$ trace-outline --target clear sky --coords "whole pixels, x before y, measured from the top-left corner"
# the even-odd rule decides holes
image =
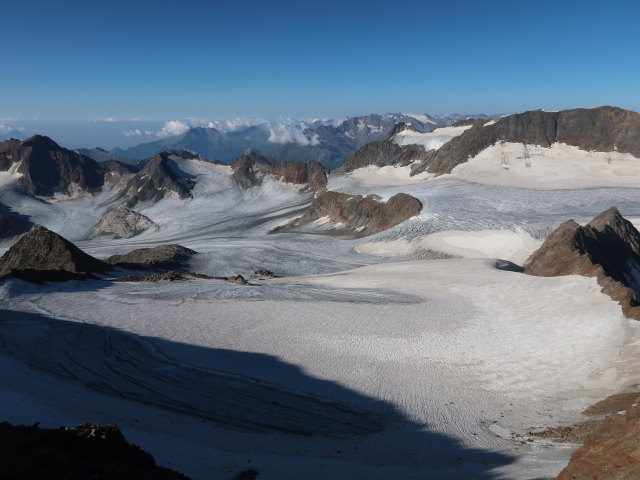
[[[563,0],[405,1],[195,1],[191,0],[67,1],[5,1],[2,7],[2,26],[0,92],[0,119],[94,120],[103,118],[163,120],[192,117],[218,118],[242,116],[310,118],[404,111],[423,113],[504,113],[539,108],[555,109],[610,104],[640,111],[640,2],[634,0],[584,1]]]

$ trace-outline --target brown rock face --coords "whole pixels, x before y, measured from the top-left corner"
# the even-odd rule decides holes
[[[70,194],[72,183],[83,189],[92,192],[99,191],[104,183],[104,169],[92,159],[61,147],[47,136],[35,135],[24,141],[12,139],[0,143],[0,170],[7,170],[15,163],[19,163],[18,172],[23,174],[21,181],[24,189],[28,194],[43,196],[52,196],[56,193]]]
[[[0,278],[14,277],[32,281],[46,281],[67,280],[73,278],[85,278],[90,277],[92,273],[100,273],[111,269],[109,265],[83,252],[70,242],[59,235],[43,227],[36,227],[19,239],[0,259]]]
[[[129,444],[115,425],[102,425],[82,424],[72,428],[42,429],[35,426],[14,426],[6,423],[0,423],[0,468],[3,478],[18,480],[51,479],[82,480],[86,479],[103,480],[115,479],[128,480],[152,479],[163,480],[189,480],[187,477],[172,470],[157,466],[153,457],[135,445]]]
[[[624,314],[628,317],[640,319],[640,304],[638,297],[640,290],[640,234],[631,223],[624,219],[616,208],[611,208],[596,217],[583,228],[571,219],[561,225],[545,240],[542,246],[528,258],[524,265],[524,272],[532,275],[545,276],[555,276],[577,274],[596,278],[603,291],[621,304]]]
[[[608,417],[600,430],[588,437],[583,446],[574,452],[567,467],[554,480],[635,480],[640,478],[640,404],[634,403],[626,414]]]
[[[198,253],[194,251],[176,244],[172,244],[149,248],[138,249],[123,255],[115,255],[110,257],[105,260],[108,264],[125,268],[138,269],[171,269],[179,267],[191,258],[191,256]]]
[[[327,183],[327,170],[314,160],[305,163],[299,162],[282,162],[273,158],[262,156],[252,151],[239,157],[231,164],[233,171],[232,175],[237,184],[244,188],[261,185],[265,176],[270,174],[284,182],[302,185],[306,185],[306,191],[316,191],[324,189]]]
[[[363,146],[353,155],[347,159],[339,171],[348,172],[367,166],[405,166],[417,160],[424,161],[432,156],[432,152],[427,152],[421,145],[414,145],[400,146],[390,140],[384,140],[382,141],[372,142]]]
[[[329,191],[321,194],[315,198],[306,214],[288,224],[276,228],[269,233],[295,232],[302,233],[318,233],[338,235],[354,238],[358,238],[374,234],[397,225],[419,213],[422,209],[422,205],[419,200],[409,195],[400,193],[389,199],[386,203],[379,201],[373,196],[352,195]],[[312,223],[320,221],[317,229]]]

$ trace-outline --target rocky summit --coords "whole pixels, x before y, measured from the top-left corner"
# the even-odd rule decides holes
[[[621,304],[624,314],[630,318],[640,319],[640,302],[638,298],[640,291],[640,234],[630,222],[623,218],[617,208],[612,207],[599,215],[583,227],[572,220],[563,223],[547,238],[540,248],[531,255],[524,264],[524,272],[532,275],[545,276],[555,276],[577,274],[596,278],[603,291]]]
[[[0,259],[0,278],[14,277],[37,282],[89,278],[95,273],[101,273],[111,269],[109,265],[83,252],[70,242],[59,235],[43,227],[35,227],[16,242]]]
[[[79,188],[92,192],[99,191],[104,183],[104,170],[97,162],[76,152],[61,147],[50,138],[40,135],[35,135],[23,141],[12,139],[0,143],[0,171],[7,171],[15,164],[17,168],[17,172],[22,174],[21,182],[24,191],[32,195],[51,197],[56,193],[68,195],[72,193],[72,187],[75,183]]]
[[[287,163],[252,152],[247,152],[239,157],[231,164],[233,171],[233,178],[238,185],[244,188],[248,188],[261,185],[266,175],[272,175],[277,179],[287,183],[302,185],[309,191],[317,191],[326,188],[327,182],[327,170],[315,160],[304,163],[300,162],[291,162]]]
[[[399,193],[390,198],[387,202],[382,202],[375,196],[353,195],[329,191],[321,194],[315,198],[305,214],[299,218],[286,225],[277,227],[269,233],[297,232],[302,233],[322,233],[357,238],[368,236],[393,227],[420,213],[422,206],[419,200],[407,194]]]
[[[188,175],[179,171],[172,161],[171,156],[175,154],[171,151],[167,151],[158,154],[153,157],[146,166],[129,180],[121,193],[126,198],[128,207],[131,207],[141,202],[156,201],[161,199],[170,194],[174,194],[183,199],[192,197],[191,191],[195,185],[195,180]]]

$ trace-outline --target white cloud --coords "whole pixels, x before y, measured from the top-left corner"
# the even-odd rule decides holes
[[[150,130],[133,129],[131,130],[123,131],[123,134],[127,137],[148,135],[155,135],[158,133]]]
[[[117,122],[117,119],[113,117],[106,117],[102,119],[103,122],[112,123]]]
[[[304,134],[303,131],[306,127],[305,122],[298,122],[289,119],[274,123],[268,124],[269,136],[268,141],[272,143],[282,144],[285,143],[297,143],[301,145],[309,145],[314,146],[320,143],[319,137],[317,134],[310,137]]]
[[[157,136],[163,138],[171,136],[178,135],[185,133],[191,128],[185,123],[176,120],[174,121],[167,121],[164,125],[161,130],[156,133]]]
[[[0,134],[6,135],[12,132],[24,132],[26,128],[22,127],[16,127],[8,124],[4,121],[0,121]]]

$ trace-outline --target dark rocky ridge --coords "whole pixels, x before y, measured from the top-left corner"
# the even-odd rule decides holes
[[[533,144],[547,147],[556,142],[575,146],[581,149],[609,152],[614,150],[640,157],[640,113],[609,106],[588,109],[583,108],[552,112],[537,110],[502,117],[492,124],[486,125],[486,119],[475,120],[472,127],[450,141],[437,150],[420,153],[414,145],[399,147],[389,140],[365,145],[346,161],[343,170],[348,171],[368,165],[406,165],[414,160],[420,160],[412,165],[412,174],[427,172],[438,175],[450,173],[456,166],[467,161],[483,150],[499,141]]]
[[[352,238],[358,238],[374,234],[392,227],[418,214],[422,209],[422,204],[415,198],[409,195],[401,193],[395,195],[386,202],[381,202],[373,196],[352,195],[329,191],[317,196],[303,216],[286,225],[277,227],[268,233],[283,233],[287,232],[335,234]],[[323,230],[308,228],[310,224],[324,217],[344,225],[339,229]]]
[[[14,426],[5,422],[0,424],[0,470],[3,478],[18,480],[49,479],[82,480],[110,480],[114,479],[125,480],[188,480],[188,477],[169,469],[157,466],[152,455],[129,443],[115,425],[102,425],[82,424],[71,428],[45,429],[34,426]]]
[[[524,265],[524,272],[532,275],[545,276],[555,276],[577,274],[596,278],[603,291],[621,304],[625,316],[640,320],[640,302],[638,298],[640,291],[640,234],[631,223],[624,219],[616,208],[611,208],[596,217],[584,227],[571,220],[563,223],[547,238],[540,248],[529,257]]]
[[[153,270],[175,269],[180,267],[198,252],[181,246],[176,244],[170,244],[156,247],[138,249],[122,255],[114,255],[104,260],[108,264],[124,268],[134,269]]]
[[[347,159],[339,171],[344,172],[349,172],[362,167],[371,166],[405,166],[417,161],[423,161],[429,157],[430,152],[428,152],[420,145],[416,145],[400,146],[390,140],[384,140],[370,143],[362,147],[353,155]]]
[[[281,181],[306,186],[305,190],[314,191],[325,189],[327,182],[326,169],[316,161],[312,160],[306,163],[296,162],[285,163],[275,159],[252,152],[248,152],[237,158],[231,165],[233,172],[232,176],[235,182],[243,188],[248,188],[261,185],[266,175],[271,174]]]
[[[26,216],[15,213],[8,207],[0,202],[0,239],[14,236],[26,232],[31,228],[32,224]]]
[[[76,184],[81,188],[90,192],[95,192],[100,190],[104,183],[104,170],[97,162],[76,152],[61,147],[47,136],[35,135],[23,141],[12,139],[0,143],[0,170],[8,170],[14,164],[19,164],[17,171],[23,174],[21,181],[23,188],[28,194],[42,196],[52,196],[57,193],[70,195],[72,184]]]
[[[83,252],[70,242],[59,235],[43,227],[36,227],[20,238],[0,259],[0,278],[14,277],[36,282],[91,278],[93,273],[103,273],[111,269],[111,266]]]
[[[127,199],[127,206],[131,207],[140,202],[155,201],[162,199],[168,194],[172,192],[178,195],[179,198],[183,199],[192,197],[191,191],[195,185],[195,181],[188,175],[182,174],[170,165],[170,156],[175,155],[174,151],[165,151],[154,156],[149,163],[128,181],[121,194]]]

